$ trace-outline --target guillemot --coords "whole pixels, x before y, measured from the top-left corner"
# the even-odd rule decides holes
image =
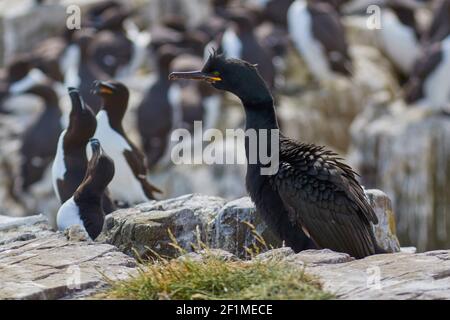
[[[173,119],[174,111],[174,106],[177,102],[179,89],[175,86],[171,85],[167,77],[169,73],[171,63],[176,56],[177,48],[171,45],[166,45],[161,47],[156,51],[157,71],[155,80],[147,90],[137,110],[137,123],[138,129],[141,139],[143,149],[145,153],[149,169],[152,169],[164,155],[169,145],[169,135],[172,130],[175,119]]]
[[[14,63],[10,68],[9,75],[10,73],[8,91],[9,95],[14,95],[29,94],[34,95],[42,99],[44,109],[37,118],[25,131],[21,139],[21,146],[20,150],[21,160],[21,168],[20,187],[21,191],[28,191],[31,186],[42,179],[44,173],[55,155],[57,147],[57,138],[62,130],[62,115],[57,94],[53,88],[50,79],[38,69],[34,68],[31,62],[23,59],[21,62]]]
[[[102,205],[103,197],[105,190],[112,179],[114,175],[114,164],[112,160],[103,150],[98,140],[93,139],[89,142],[92,149],[92,156],[88,164],[86,174],[82,182],[75,192],[73,196],[66,201],[60,208],[57,214],[57,223],[58,229],[62,231],[74,225],[78,225],[82,226],[94,241],[102,230],[104,222],[104,213]]]
[[[126,205],[130,205],[147,201],[155,198],[153,193],[161,191],[147,181],[147,167],[145,161],[145,157],[139,149],[130,141],[125,132],[122,125],[122,121],[128,107],[129,93],[128,88],[120,82],[114,81],[95,81],[93,87],[93,93],[101,97],[102,103],[101,108],[97,115],[97,128],[94,137],[98,139],[107,153],[114,159],[116,170],[114,177],[109,187],[111,198],[115,201]]]
[[[340,16],[333,7],[325,3],[318,3],[311,0],[295,0],[289,8],[288,13],[288,22],[289,32],[296,48],[305,61],[310,71],[317,80],[322,81],[326,81],[334,79],[337,74],[348,77],[352,75],[352,60],[350,56],[344,28],[340,20]]]
[[[418,60],[409,80],[404,87],[404,94],[406,103],[413,105],[440,112],[441,111],[449,112],[448,108],[450,101],[450,35],[444,41],[433,44],[427,48],[422,56]]]

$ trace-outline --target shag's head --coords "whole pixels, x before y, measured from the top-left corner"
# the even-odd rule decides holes
[[[97,125],[96,117],[93,112],[88,105],[86,105],[81,96],[77,88],[68,88],[68,92],[71,100],[72,108],[69,117],[69,122],[68,131],[75,133],[69,136],[78,141],[85,146],[89,139],[94,135]]]
[[[232,93],[239,97],[243,102],[256,103],[272,99],[268,88],[258,71],[256,66],[245,61],[237,59],[227,59],[221,54],[212,53],[201,71],[183,72],[174,72],[169,75],[169,80],[184,79],[197,80],[204,81],[211,84],[214,88],[227,91]]]

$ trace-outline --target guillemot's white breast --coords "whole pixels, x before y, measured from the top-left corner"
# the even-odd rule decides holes
[[[312,30],[312,16],[308,10],[307,3],[302,0],[295,0],[289,8],[287,17],[288,23],[288,28],[295,46],[307,64],[312,74],[319,80],[328,80],[334,77],[331,69],[323,47],[319,41],[314,36]]]
[[[72,197],[64,203],[60,208],[57,215],[57,224],[58,230],[63,231],[67,228],[74,225],[79,225],[84,228],[83,222],[80,216],[80,209],[75,202],[73,197]]]
[[[109,189],[112,199],[129,203],[137,203],[144,202],[149,200],[143,191],[141,183],[137,180],[124,155],[124,151],[132,151],[131,147],[123,136],[110,127],[107,111],[101,109],[97,115],[97,129],[94,137],[100,141],[105,151],[114,161],[116,171],[114,177],[109,186]]]

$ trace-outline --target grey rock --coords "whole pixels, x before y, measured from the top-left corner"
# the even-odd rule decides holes
[[[401,244],[416,246],[421,251],[450,247],[450,235],[447,231],[450,227],[450,198],[447,193],[450,188],[450,118],[436,114],[431,115],[418,108],[404,106],[398,102],[385,106],[385,112],[378,115],[367,113],[361,114],[352,126],[352,151],[349,158],[352,165],[361,175],[363,184],[367,187],[377,187],[384,191],[392,201],[394,211],[396,215],[398,237]]]
[[[38,238],[39,237],[44,237],[53,234],[48,225],[46,217],[42,215],[37,215],[35,216],[25,217],[21,218],[0,216],[0,245],[11,243],[18,241],[25,241]]]
[[[255,260],[260,261],[264,261],[273,260],[278,261],[283,260],[295,254],[295,253],[292,248],[288,247],[283,247],[281,248],[273,249],[262,253],[257,255],[254,259]]]
[[[37,234],[33,239],[23,241],[17,240],[9,243],[0,245],[0,299],[57,299],[70,298],[74,295],[82,297],[88,294],[92,294],[107,286],[109,280],[118,280],[125,279],[136,272],[136,262],[131,258],[118,251],[116,247],[106,244],[79,242],[69,242],[62,234],[51,232]]]
[[[64,231],[64,236],[70,241],[92,241],[86,230],[81,226],[79,225],[75,225],[71,226],[65,230]]]
[[[201,242],[208,243],[208,226],[222,206],[226,203],[221,198],[198,195],[187,195],[178,198],[145,204],[132,209],[120,210],[111,214],[106,217],[104,233],[99,237],[105,241],[116,246],[122,251],[128,254],[136,254],[141,257],[150,256],[153,252],[166,256],[174,256],[181,252],[172,245],[174,241],[169,235],[169,230],[176,239],[177,244],[184,250],[191,250],[193,245],[197,245]]]
[[[47,218],[43,215],[38,215],[26,217],[13,217],[0,215],[0,231],[7,230],[15,228],[22,226],[29,226],[34,225],[38,223],[45,223],[47,222]]]
[[[231,252],[241,257],[248,256],[246,249],[255,246],[262,249],[269,246],[278,247],[281,245],[280,240],[270,231],[257,213],[254,204],[248,196],[228,202],[219,212],[211,224],[212,237],[211,242],[211,246],[215,248],[220,248]],[[266,243],[261,243],[255,238],[255,234],[260,235]]]
[[[183,260],[202,261],[204,258],[208,257],[212,257],[220,259],[226,261],[239,261],[240,259],[236,256],[231,253],[221,249],[208,249],[206,250],[201,250],[197,252],[191,252],[183,255],[178,258],[178,259]]]
[[[406,253],[410,253],[413,254],[417,252],[417,248],[415,247],[401,247],[400,250],[400,252]]]
[[[371,300],[402,300],[425,299],[450,299],[450,250],[443,250],[427,252],[418,254],[406,253],[398,253],[375,255],[357,260],[346,254],[334,252],[330,250],[307,250],[293,255],[289,248],[271,250],[254,258],[259,260],[263,257],[277,257],[277,260],[302,266],[305,273],[317,279],[322,285],[323,289],[335,295],[337,299],[354,300],[358,299]]]
[[[366,190],[365,193],[378,219],[378,224],[372,226],[379,246],[387,252],[391,253],[400,251],[400,245],[396,235],[396,228],[394,212],[393,211],[391,201],[385,193],[379,190],[371,189],[373,190]]]
[[[222,249],[230,252],[239,257],[244,257],[248,255],[246,248],[253,248],[253,244],[258,246],[258,250],[265,250],[271,246],[280,246],[280,241],[273,236],[258,216],[252,203],[248,197],[228,202],[220,198],[194,194],[163,201],[155,201],[137,206],[136,208],[117,211],[106,217],[104,230],[97,240],[106,242],[114,245],[127,254],[145,257],[154,253],[165,256],[176,256],[185,250],[190,251],[201,248],[203,244],[215,249]],[[268,243],[264,246],[256,240],[255,234],[261,235]],[[173,235],[180,248],[175,248],[169,230]],[[248,224],[253,224],[254,228]]]
[[[120,210],[111,214],[106,217],[104,230],[97,240],[106,242],[114,245],[127,254],[144,257],[155,254],[172,257],[182,253],[186,250],[201,249],[204,244],[211,248],[225,250],[241,258],[250,258],[254,255],[271,249],[282,247],[283,243],[269,230],[257,213],[249,196],[228,202],[220,198],[194,194],[162,201],[154,201],[140,205],[131,209]],[[370,190],[366,192],[381,222],[375,228],[379,243],[389,251],[395,252],[400,250],[395,233],[395,223],[389,199],[382,192],[375,190]],[[174,241],[169,234],[169,229],[179,247],[173,246]]]
[[[327,249],[323,249],[321,250],[306,250],[294,255],[287,257],[286,261],[298,263],[299,264],[308,266],[313,265],[319,265],[338,264],[348,262],[355,259],[348,254],[335,252],[331,250]]]
[[[318,277],[325,290],[335,293],[339,299],[381,299],[385,300],[436,299],[450,299],[450,280],[449,276],[450,264],[450,251],[436,251],[419,254],[399,253],[370,256],[364,259],[337,264],[306,266],[305,273]]]
[[[450,299],[450,250],[441,250],[415,254],[402,252],[376,255],[357,260],[344,253],[338,253],[327,249],[321,250],[307,250],[294,255],[290,248],[281,248],[268,251],[253,258],[253,261],[265,261],[274,259],[278,261],[302,266],[305,274],[313,277],[321,283],[323,289],[335,295],[337,299],[352,300],[404,300],[427,299]],[[208,253],[200,252],[192,254],[186,256],[201,262]],[[223,251],[219,251],[218,255],[228,257]]]

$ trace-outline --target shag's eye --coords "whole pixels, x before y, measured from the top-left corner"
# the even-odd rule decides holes
[[[217,71],[213,71],[212,74],[215,76],[219,76],[220,74],[221,73]]]

